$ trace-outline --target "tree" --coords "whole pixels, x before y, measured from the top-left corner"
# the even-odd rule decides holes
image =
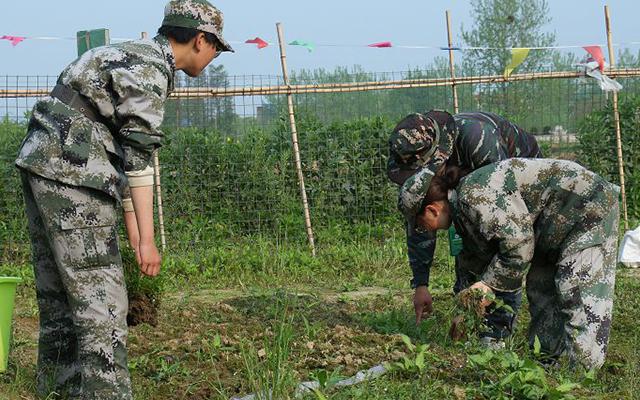
[[[551,21],[547,0],[471,0],[472,14],[475,20],[470,30],[461,29],[462,40],[468,47],[488,47],[492,50],[468,50],[463,53],[462,69],[465,75],[501,75],[511,59],[510,47],[545,47],[555,44],[555,33],[542,31],[545,25]],[[531,110],[534,101],[544,95],[541,85],[536,81],[515,83],[475,85],[473,94],[477,101],[477,106],[502,114],[518,122],[531,119]],[[536,50],[531,51],[523,63],[518,67],[518,71],[539,71],[552,65],[552,50]],[[535,121],[527,121],[529,125]]]
[[[466,71],[478,71],[485,74],[501,74],[511,58],[511,52],[506,48],[519,47],[544,47],[553,45],[555,41],[555,33],[543,32],[544,26],[551,21],[547,0],[471,0],[472,15],[475,19],[472,29],[466,31],[462,25],[462,38],[465,44],[470,47],[491,47],[497,50],[470,50],[464,52],[463,67]],[[524,70],[537,70],[550,64],[551,50],[533,50],[529,55],[520,68]]]

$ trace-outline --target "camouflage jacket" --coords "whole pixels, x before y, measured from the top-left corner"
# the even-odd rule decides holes
[[[618,216],[613,210],[617,210],[618,187],[573,162],[561,160],[513,158],[478,169],[463,179],[450,199],[455,227],[463,240],[462,260],[474,260],[466,265],[473,265],[476,271],[470,271],[492,288],[503,291],[512,291],[520,289],[533,256],[556,260],[604,242],[613,232]]]
[[[153,150],[160,145],[163,135],[160,129],[164,114],[164,103],[174,86],[175,62],[170,44],[165,36],[158,36],[151,40],[141,40],[101,47],[88,51],[68,66],[58,78],[58,84],[66,85],[85,97],[94,108],[104,118],[104,123],[93,122],[53,97],[46,97],[35,104],[26,135],[16,161],[17,166],[40,176],[72,185],[98,189],[120,201],[126,186],[125,172],[143,171],[150,165]]]
[[[472,113],[461,113],[453,116],[455,120],[458,133],[452,155],[448,162],[466,169],[473,170],[492,163],[512,157],[535,158],[543,157],[534,136],[527,133],[519,127],[501,116],[487,112],[474,112]]]

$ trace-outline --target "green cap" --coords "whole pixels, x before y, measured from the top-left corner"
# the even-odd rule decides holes
[[[213,34],[219,42],[221,47],[218,51],[234,51],[228,42],[222,37],[223,25],[223,13],[218,9],[205,0],[172,0],[165,6],[165,15],[161,26],[170,26],[195,29],[204,32]]]

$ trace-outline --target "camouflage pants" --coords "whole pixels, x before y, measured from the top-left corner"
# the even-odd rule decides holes
[[[38,352],[37,383],[38,395],[45,396],[54,391],[70,398],[91,399],[131,399],[130,380],[127,365],[126,343],[127,333],[126,318],[128,302],[117,238],[115,200],[95,190],[69,186],[42,178],[22,171],[22,182],[32,247],[38,304],[40,313],[40,331]]]
[[[426,232],[420,233],[406,229],[409,262],[413,272],[412,286],[429,283],[430,273],[436,246],[436,232]],[[512,333],[515,326],[515,317],[521,306],[522,291],[515,292],[496,292],[495,296],[511,307],[514,313],[508,312],[501,308],[490,311],[486,318],[487,332],[482,332],[480,336],[488,336],[498,338],[506,338]],[[461,266],[460,257],[455,258],[455,271],[456,279],[453,289],[455,294],[468,287],[477,281],[475,274]]]
[[[529,330],[529,342],[532,347],[536,336],[540,340],[542,351],[552,356],[566,355],[574,365],[578,363],[589,369],[601,367],[605,360],[611,324],[616,266],[617,228],[614,234],[602,245],[589,248],[559,260],[555,268],[550,268],[541,261],[534,261],[527,277],[526,287],[531,316],[531,322]]]

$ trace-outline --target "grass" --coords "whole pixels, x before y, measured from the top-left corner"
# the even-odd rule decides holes
[[[500,394],[512,398],[521,393],[541,393],[549,398],[558,398],[553,390],[568,382],[581,384],[569,392],[577,398],[640,398],[640,341],[636,322],[640,317],[639,280],[628,270],[622,270],[617,281],[614,322],[607,364],[591,379],[564,369],[538,370],[532,361],[536,358],[525,345],[526,311],[521,314],[517,331],[506,352],[486,357],[475,340],[452,342],[448,337],[449,321],[457,312],[451,291],[453,268],[446,254],[446,240],[440,240],[432,276],[435,312],[417,328],[413,322],[411,291],[408,287],[409,269],[405,264],[402,237],[350,241],[340,237],[322,240],[319,258],[309,258],[306,246],[276,246],[264,237],[251,237],[243,241],[222,243],[201,253],[189,263],[193,253],[174,252],[166,256],[164,286],[158,326],[141,325],[130,329],[129,362],[136,399],[224,399],[259,392],[263,398],[293,398],[297,383],[315,379],[325,382],[317,392],[305,395],[310,399],[392,399],[399,398],[488,399]],[[7,399],[34,399],[34,378],[37,337],[37,309],[31,275],[19,266],[4,266],[4,271],[20,271],[26,280],[18,292],[13,349],[8,373],[0,376],[0,393]],[[376,380],[351,387],[337,388],[332,384],[341,376],[349,376],[383,362],[404,364],[406,358],[412,362]],[[403,342],[401,335],[406,335],[416,347],[413,351]],[[513,375],[512,381],[501,383],[501,379]]]

